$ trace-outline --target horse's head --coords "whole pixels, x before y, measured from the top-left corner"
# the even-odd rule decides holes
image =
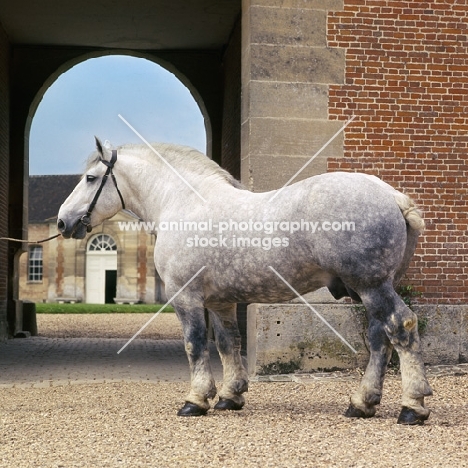
[[[103,145],[97,137],[96,139],[97,152],[91,158],[86,171],[81,180],[70,195],[61,206],[59,212],[57,226],[62,235],[66,238],[74,238],[81,239],[85,237],[87,232],[91,232],[92,227],[99,225],[105,220],[112,217],[125,206],[113,172],[113,168],[117,158],[117,152],[107,145]]]

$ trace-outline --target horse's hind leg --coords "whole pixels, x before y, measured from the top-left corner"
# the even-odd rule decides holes
[[[345,413],[346,417],[359,417],[366,418],[374,416],[376,410],[375,406],[380,404],[382,393],[383,384],[387,367],[393,347],[390,342],[384,330],[381,322],[373,317],[369,317],[368,335],[370,351],[370,358],[364,375],[361,381],[359,388],[351,397],[350,405]]]
[[[422,424],[429,416],[430,411],[424,406],[424,397],[432,395],[432,390],[426,378],[423,364],[419,350],[419,337],[417,327],[417,317],[404,303],[394,290],[392,284],[388,282],[375,289],[360,291],[360,295],[369,315],[370,323],[382,323],[376,328],[384,331],[387,339],[379,332],[375,333],[373,347],[378,349],[380,340],[380,346],[388,351],[388,341],[395,347],[399,355],[403,390],[402,404],[403,408],[398,419],[398,423],[405,424]],[[359,390],[351,398],[351,405],[370,416],[372,411],[366,409],[366,404],[372,406],[372,397],[378,400],[378,394],[372,389],[366,394],[366,387],[372,379],[367,380],[365,376]],[[381,373],[383,383],[383,360],[379,360],[371,357],[369,364],[372,370],[366,370],[366,375],[374,375],[373,381],[377,383],[377,372]]]
[[[211,321],[214,330],[216,343],[222,362],[224,375],[222,389],[218,392],[219,400],[213,409],[222,410],[239,410],[244,406],[245,400],[242,394],[248,390],[248,375],[242,363],[241,352],[241,338],[237,324],[236,309],[236,304],[217,304],[209,308]]]
[[[185,301],[182,293],[173,303],[178,317],[182,325],[184,337],[185,347],[190,367],[191,375],[191,388],[190,392],[187,396],[185,405],[178,412],[178,416],[198,416],[206,414],[210,406],[208,399],[214,398],[216,394],[216,388],[210,365],[205,310],[203,305],[193,306],[193,298],[187,297]]]

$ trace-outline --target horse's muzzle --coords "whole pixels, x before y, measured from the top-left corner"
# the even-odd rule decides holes
[[[66,226],[66,225],[63,220],[59,219],[58,218],[57,224],[58,230],[63,234],[65,230]]]
[[[85,222],[90,219],[86,216],[87,220],[83,220],[83,218],[78,219],[77,223],[71,224],[67,224],[63,219],[58,219],[57,223],[57,227],[60,232],[64,238],[68,238],[83,239],[86,235],[87,232],[91,232],[92,228],[90,223]]]

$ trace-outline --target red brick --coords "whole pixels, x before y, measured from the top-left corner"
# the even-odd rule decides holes
[[[345,158],[329,160],[329,170],[364,171],[377,174],[397,188],[404,189],[424,210],[427,228],[408,272],[409,281],[419,286],[426,302],[466,303],[468,296],[468,275],[466,242],[468,203],[468,191],[464,186],[468,167],[468,77],[465,72],[468,64],[467,3],[460,5],[453,0],[442,4],[438,1],[423,2],[375,1],[344,0],[344,12],[333,12],[328,27],[329,38],[346,50],[345,85],[330,85],[329,94],[330,119],[342,119],[352,113],[359,117],[359,125],[345,130],[344,143]],[[340,29],[346,17],[346,30]]]

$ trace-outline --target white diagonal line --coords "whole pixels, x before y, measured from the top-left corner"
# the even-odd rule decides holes
[[[307,161],[280,189],[275,192],[275,194],[267,201],[271,201],[287,186],[311,163],[334,139],[354,120],[355,116],[353,116],[324,144],[324,145],[316,152],[314,156]]]
[[[163,307],[155,314],[154,314],[152,318],[146,322],[146,324],[141,327],[133,336],[116,354],[120,354],[138,335],[165,309],[168,304],[169,304],[192,282],[201,272],[207,266],[203,266],[203,267],[199,269],[181,289],[169,299]]]
[[[349,342],[336,330],[317,312],[315,308],[310,305],[288,282],[284,279],[282,275],[277,272],[272,266],[268,266],[288,287],[295,293],[297,297],[303,301],[305,305],[315,313],[322,322],[326,325],[346,344],[353,352],[357,354],[357,352]]]
[[[121,114],[118,114],[118,117],[138,136],[162,161],[182,180],[201,200],[206,203],[207,201],[180,173],[151,145]]]

